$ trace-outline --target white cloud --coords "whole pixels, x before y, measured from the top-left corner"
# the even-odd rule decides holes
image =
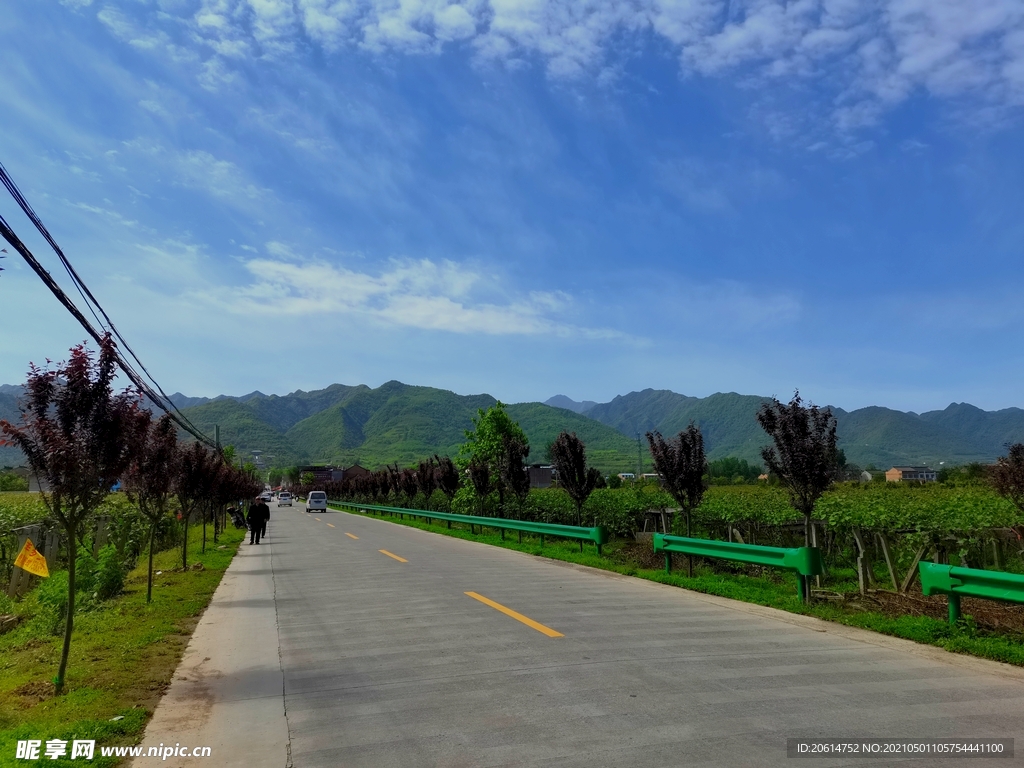
[[[112,208],[106,208],[89,204],[82,202],[76,203],[69,203],[72,207],[81,210],[97,215],[111,222],[117,223],[129,228],[137,228],[139,225],[137,221],[126,218],[120,213]],[[106,204],[113,205],[110,200],[103,200]]]
[[[626,338],[618,331],[579,327],[559,319],[571,309],[572,301],[567,294],[556,291],[533,292],[510,300],[484,300],[477,297],[488,292],[489,280],[479,272],[450,261],[434,262],[426,259],[394,261],[377,274],[356,271],[320,260],[296,260],[290,247],[280,243],[267,243],[267,251],[279,258],[254,258],[244,263],[253,280],[247,287],[196,292],[196,297],[241,315],[318,316],[324,313],[359,316],[379,325],[466,334],[503,335],[547,335],[603,339]]]
[[[675,49],[684,74],[735,78],[745,84],[769,81],[813,82],[825,89],[821,99],[840,134],[874,124],[890,109],[916,92],[976,105],[959,111],[991,122],[1024,105],[1024,4],[1018,0],[651,0],[293,0],[202,0],[185,16],[175,17],[167,10],[144,21],[107,5],[97,15],[116,37],[141,50],[166,51],[174,58],[203,58],[200,80],[205,88],[218,89],[231,82],[232,68],[225,62],[246,57],[286,56],[304,47],[308,38],[330,51],[356,46],[370,51],[421,54],[437,53],[446,46],[468,42],[479,58],[516,66],[535,58],[545,63],[551,78],[601,78],[630,52],[638,35],[652,33]],[[188,29],[189,40],[179,40],[182,28]]]

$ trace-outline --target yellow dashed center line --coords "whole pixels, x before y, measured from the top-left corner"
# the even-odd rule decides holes
[[[379,552],[400,562],[405,563],[409,561],[392,553],[386,550],[381,549]]]
[[[345,535],[353,539],[358,539],[358,537],[350,533],[346,532]]]
[[[313,518],[317,521],[321,521],[320,518]]]
[[[327,523],[328,527],[330,527],[334,528],[335,526],[333,524]]]
[[[517,612],[474,592],[468,591],[465,594],[501,612],[552,638],[565,636],[563,634],[541,624]]]

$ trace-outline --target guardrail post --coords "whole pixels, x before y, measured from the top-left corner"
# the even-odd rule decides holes
[[[542,533],[540,536],[540,544],[543,548],[545,541],[544,536]]]
[[[671,553],[667,552],[665,554],[665,567],[666,573],[671,573],[672,569]]]
[[[798,596],[801,602],[808,602],[808,593],[806,581],[806,577],[802,574],[798,574]]]
[[[948,615],[950,625],[955,625],[961,617],[961,595],[951,592],[947,595],[948,601]]]

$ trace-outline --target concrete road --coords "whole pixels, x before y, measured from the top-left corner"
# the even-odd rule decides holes
[[[773,611],[541,559],[338,512],[312,515],[276,514],[271,535],[285,705],[293,765],[303,767],[514,766],[792,766],[786,755],[786,738],[1024,737],[1024,674],[1019,670]],[[893,759],[816,759],[796,765],[888,765]],[[929,760],[918,765],[980,764],[975,760]]]
[[[1024,764],[1024,670],[768,609],[546,560],[339,512],[308,515],[300,508],[274,510],[268,541],[258,547],[244,544],[190,644],[188,654],[142,743],[213,744],[214,760],[180,760],[180,765],[238,765],[247,768],[412,768],[438,766],[629,766],[793,766],[786,753],[786,738],[1017,738],[1019,757],[1013,760],[843,758],[796,760],[796,766],[973,765]]]

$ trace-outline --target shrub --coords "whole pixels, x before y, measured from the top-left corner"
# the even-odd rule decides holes
[[[48,634],[59,635],[63,632],[68,606],[68,575],[66,571],[59,571],[44,579],[35,592],[36,597],[41,609],[37,619]]]
[[[105,600],[120,594],[123,588],[126,575],[125,563],[114,545],[109,545],[100,550],[94,580],[95,593],[100,600]]]

